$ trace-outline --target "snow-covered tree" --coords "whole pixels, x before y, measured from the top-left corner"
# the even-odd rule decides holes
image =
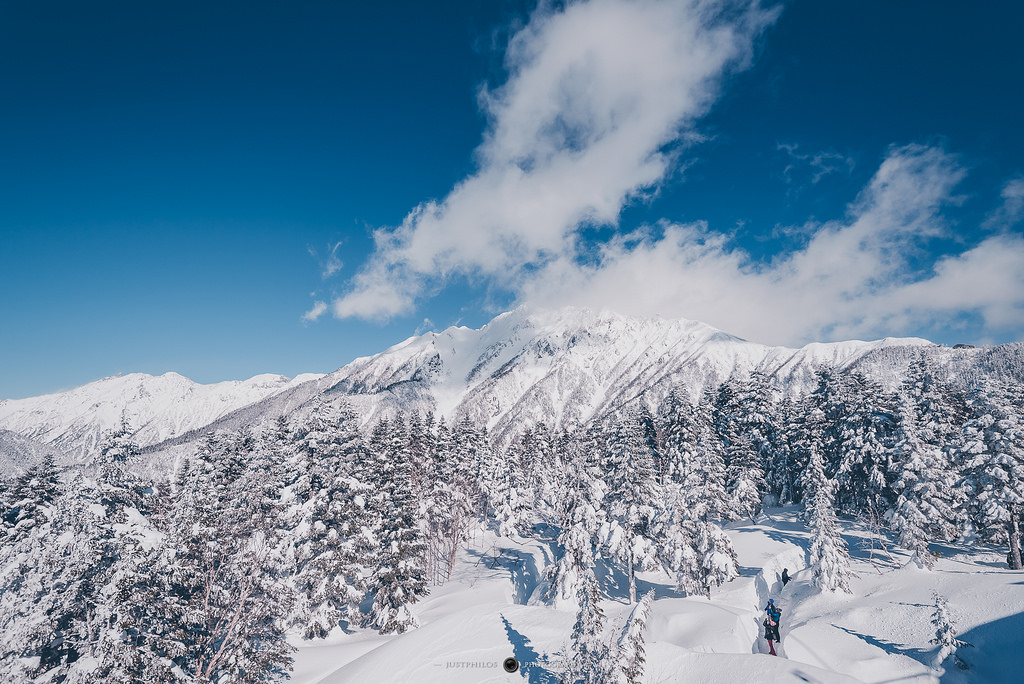
[[[936,627],[936,637],[929,642],[940,647],[933,661],[934,669],[941,669],[943,664],[948,658],[952,657],[955,665],[962,670],[970,669],[968,665],[957,653],[959,648],[968,647],[973,645],[956,638],[958,634],[949,614],[947,599],[936,592],[932,592],[935,608],[930,623]]]
[[[370,615],[366,621],[382,633],[404,632],[419,625],[410,606],[427,593],[425,561],[427,546],[417,522],[416,500],[412,490],[412,459],[404,433],[393,424],[388,436],[388,422],[382,422],[371,444],[373,468],[370,478],[376,488],[370,497],[371,506],[377,509],[375,536],[379,543],[377,555],[367,582],[367,589],[374,597]]]
[[[692,408],[688,417],[665,421],[664,446],[676,485],[666,488],[655,524],[659,558],[663,566],[675,574],[679,590],[709,598],[712,589],[738,576],[736,553],[728,537],[715,522],[735,516],[735,509],[726,490],[725,450],[713,427],[711,403],[705,398]],[[686,404],[677,400],[669,404],[677,407],[675,415],[686,416]]]
[[[60,492],[48,503],[34,506],[33,514],[22,518],[17,535],[9,534],[0,550],[0,681],[31,681],[36,675],[66,673],[67,663],[78,656],[63,633],[82,612],[82,602],[77,598],[88,590],[78,591],[83,576],[93,560],[91,541],[99,532],[77,535],[95,520],[86,508],[94,502],[91,498]],[[6,512],[21,510],[25,497],[23,492],[12,497]],[[84,488],[80,479],[75,479],[68,490],[81,494]]]
[[[616,684],[640,684],[643,678],[646,659],[644,646],[646,626],[654,596],[653,589],[642,597],[631,613],[617,643],[614,656],[612,660],[612,670],[610,681]]]
[[[12,544],[27,536],[33,528],[48,521],[47,510],[60,494],[59,469],[52,454],[47,454],[40,463],[29,468],[12,482],[3,497],[3,506],[0,512],[4,529],[0,531],[0,545]]]
[[[695,417],[697,428],[697,443],[690,459],[685,463],[681,480],[681,489],[683,496],[683,505],[691,518],[710,522],[734,519],[735,515],[726,487],[727,481],[727,474],[724,448],[714,432],[712,420],[712,408],[708,399],[701,399],[695,407]]]
[[[770,461],[776,439],[775,421],[772,417],[772,401],[766,379],[758,373],[748,381],[732,378],[719,387],[714,408],[715,430],[724,447],[726,459],[726,485],[734,518],[752,517],[760,513],[763,497],[767,489],[763,465]]]
[[[576,604],[580,584],[588,574],[592,574],[594,562],[594,546],[605,518],[599,502],[603,489],[603,483],[589,481],[579,488],[571,490],[574,499],[567,519],[562,521],[557,546],[560,552],[557,560],[546,568],[545,577],[547,588],[544,599],[556,607]]]
[[[432,476],[424,513],[428,544],[428,572],[433,582],[440,584],[449,578],[458,549],[468,537],[478,519],[480,500],[475,473],[476,458],[482,435],[469,420],[465,419],[453,430],[442,424],[438,426],[430,459]]]
[[[135,474],[132,468],[138,457],[140,449],[133,439],[131,427],[123,421],[118,428],[106,434],[100,446],[100,452],[96,460],[98,468],[97,489],[101,502],[108,516],[115,516],[121,513],[127,508],[139,509],[142,499],[142,490],[148,487]]]
[[[630,412],[619,419],[606,447],[604,465],[607,488],[605,504],[608,515],[608,530],[605,536],[605,548],[610,555],[624,563],[629,583],[630,602],[636,602],[636,571],[656,569],[656,549],[652,525],[659,497],[651,452],[637,414]]]
[[[848,548],[839,531],[834,512],[832,481],[826,477],[821,458],[816,450],[812,449],[806,474],[804,507],[811,531],[810,563],[815,584],[823,590],[851,593],[848,580],[852,577]]]
[[[580,519],[562,530],[558,538],[559,555],[556,561],[545,570],[545,579],[548,585],[544,599],[556,608],[570,605],[576,600],[579,586],[582,579],[588,572],[592,572],[593,562],[593,552],[590,533],[586,529],[584,520]]]
[[[661,483],[681,483],[688,463],[693,460],[700,438],[700,431],[694,409],[684,389],[674,387],[659,408],[659,416],[663,469]]]
[[[799,477],[800,467],[797,453],[793,446],[797,422],[804,417],[796,411],[797,404],[791,398],[783,397],[776,405],[773,413],[776,423],[775,441],[770,459],[765,465],[765,477],[768,490],[779,504],[793,503],[798,497],[796,482]]]
[[[969,494],[965,506],[972,521],[985,538],[1008,544],[1010,548],[1010,568],[1021,569],[1020,546],[1021,542],[1020,523],[1024,508],[1024,416],[1021,408],[1024,404],[1024,390],[1017,384],[990,380],[971,393],[969,402],[973,415],[964,428],[961,457],[964,464],[964,484]]]
[[[893,437],[898,421],[896,402],[893,396],[883,391],[877,384],[858,374],[843,376],[842,385],[846,391],[844,411],[836,426],[837,440],[832,445],[835,460],[836,508],[850,514],[855,514],[869,507],[886,510],[892,498],[887,477],[891,467]]]
[[[284,673],[291,663],[291,647],[285,639],[284,620],[288,614],[292,597],[284,575],[285,567],[275,557],[277,545],[272,530],[253,526],[240,492],[252,488],[246,469],[234,476],[233,457],[229,456],[225,465],[215,462],[224,449],[247,448],[244,434],[239,441],[222,434],[215,450],[201,449],[194,460],[179,475],[176,488],[178,492],[166,552],[160,558],[156,580],[164,584],[156,589],[166,597],[160,606],[157,648],[183,672],[201,681],[261,682]],[[224,479],[229,472],[234,479]]]
[[[579,606],[569,645],[568,662],[561,679],[561,684],[606,684],[610,675],[609,646],[603,639],[604,624],[605,616],[600,606],[602,596],[597,582],[592,573],[587,572],[578,586],[577,601]]]
[[[137,450],[128,427],[124,424],[104,437],[98,456],[96,481],[77,476],[59,495],[42,505],[35,504],[37,523],[16,541],[19,559],[3,558],[0,622],[4,631],[3,650],[17,655],[12,663],[0,667],[0,673],[14,681],[27,681],[32,677],[71,683],[101,681],[164,681],[169,668],[151,640],[160,598],[146,592],[148,577],[164,545],[163,535],[155,530],[145,515],[151,490],[134,475],[131,466]],[[41,482],[40,490],[50,497],[56,482]],[[44,464],[37,476],[52,472],[50,465]]]
[[[371,486],[357,478],[368,465],[366,450],[354,413],[348,405],[317,404],[306,421],[296,429],[300,476],[291,488],[296,499],[290,514],[288,537],[291,547],[288,553],[292,567],[292,581],[297,593],[290,620],[291,624],[301,626],[305,638],[323,638],[344,619],[353,619],[355,610],[365,593],[363,571],[376,549],[377,541],[373,534],[373,515],[366,505],[366,497]]]
[[[955,476],[940,445],[929,443],[919,426],[916,404],[905,396],[900,407],[900,424],[897,430],[893,461],[895,480],[892,485],[895,501],[888,514],[891,525],[897,531],[899,544],[914,553],[915,562],[922,567],[930,569],[934,562],[928,547],[928,538],[951,540],[956,534],[954,503],[955,499]]]

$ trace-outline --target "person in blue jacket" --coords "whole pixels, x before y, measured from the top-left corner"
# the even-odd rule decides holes
[[[774,648],[774,641],[781,641],[779,630],[779,623],[782,610],[776,606],[773,599],[769,599],[765,609],[767,615],[763,623],[765,630],[765,637],[768,642],[771,655],[777,655]]]

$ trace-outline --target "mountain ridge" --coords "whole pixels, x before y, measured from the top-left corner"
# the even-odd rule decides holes
[[[873,341],[814,342],[797,349],[746,341],[700,322],[685,319],[643,318],[581,308],[532,310],[523,307],[499,315],[480,328],[456,327],[407,338],[377,354],[358,358],[327,375],[306,374],[293,379],[262,374],[248,380],[201,385],[177,374],[113,376],[66,392],[25,399],[0,401],[0,429],[61,451],[64,460],[85,462],[96,449],[103,432],[117,426],[126,416],[140,445],[152,450],[185,442],[216,429],[234,429],[263,422],[305,407],[318,397],[349,400],[365,424],[404,411],[432,412],[449,421],[468,419],[487,426],[496,442],[503,445],[524,429],[541,421],[556,427],[607,416],[641,399],[655,406],[673,387],[684,386],[693,400],[734,374],[765,373],[779,390],[794,397],[811,389],[815,370],[823,364],[846,370],[855,367],[890,387],[898,384],[903,368],[923,350],[969,370],[986,349],[950,350],[920,338],[885,338]],[[1011,358],[1024,357],[1023,344],[1010,353]]]

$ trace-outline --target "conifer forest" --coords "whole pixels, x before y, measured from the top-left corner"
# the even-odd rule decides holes
[[[365,426],[343,396],[319,398],[309,409],[235,431],[209,433],[163,478],[144,477],[130,423],[106,434],[98,455],[88,467],[60,467],[52,454],[3,484],[0,565],[0,680],[65,683],[266,682],[287,677],[294,649],[287,637],[316,641],[336,629],[402,633],[418,628],[417,602],[448,581],[459,550],[481,533],[548,539],[557,554],[543,571],[543,602],[578,610],[566,658],[565,682],[638,681],[644,665],[643,628],[652,598],[637,592],[636,573],[661,570],[674,578],[678,591],[703,598],[738,575],[736,552],[722,526],[761,515],[763,507],[798,503],[811,534],[810,567],[818,587],[849,592],[850,561],[836,527],[837,518],[858,519],[890,533],[922,569],[932,567],[929,542],[974,539],[1006,548],[1009,566],[1020,570],[1020,523],[1024,507],[1024,386],[1007,380],[983,379],[967,387],[942,381],[922,355],[892,392],[858,373],[822,366],[804,397],[785,397],[759,372],[726,381],[696,397],[680,386],[654,406],[642,397],[613,417],[555,429],[539,422],[501,445],[468,416],[448,423],[431,414],[397,412]],[[601,588],[594,578],[595,558],[622,570],[633,612],[618,644],[602,642]]]

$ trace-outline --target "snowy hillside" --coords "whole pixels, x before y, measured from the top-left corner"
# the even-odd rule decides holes
[[[320,376],[309,374],[290,379],[276,375],[260,375],[247,380],[201,385],[175,373],[153,376],[137,373],[109,377],[66,392],[24,399],[0,401],[0,430],[7,430],[38,443],[48,444],[66,460],[81,461],[94,452],[104,432],[118,427],[124,417],[135,430],[135,439],[142,446],[156,443],[204,426],[228,413]]]
[[[694,399],[734,374],[745,377],[756,370],[767,374],[777,386],[798,395],[812,386],[814,369],[823,364],[845,368],[876,350],[899,347],[934,347],[930,342],[917,338],[891,338],[870,342],[815,343],[799,349],[771,347],[742,340],[697,321],[631,318],[607,311],[569,308],[538,313],[520,309],[500,315],[481,329],[454,328],[409,339],[375,356],[358,359],[322,379],[336,392],[347,394],[368,423],[397,411],[433,411],[451,421],[466,416],[491,430],[499,443],[541,420],[554,427],[583,422],[613,412],[645,395],[649,404],[658,404],[672,387],[685,386]]]
[[[632,318],[605,311],[569,308],[538,313],[520,309],[500,315],[479,330],[460,327],[414,337],[373,356],[356,359],[328,376],[305,374],[294,379],[265,374],[246,381],[200,385],[172,372],[158,377],[137,374],[108,378],[67,392],[28,399],[0,401],[0,428],[38,444],[50,444],[68,459],[81,460],[94,452],[101,434],[127,417],[142,447],[166,443],[163,449],[194,439],[197,433],[266,423],[310,404],[322,395],[332,399],[345,396],[360,415],[364,426],[398,413],[431,412],[451,422],[465,417],[488,427],[499,446],[539,422],[558,428],[610,415],[642,397],[649,406],[658,406],[672,388],[684,387],[693,400],[731,376],[746,378],[755,370],[790,397],[804,395],[814,386],[814,371],[823,365],[863,372],[891,390],[898,385],[910,363],[924,350],[953,379],[963,383],[989,373],[1024,381],[1024,344],[1013,344],[989,349],[951,350],[918,338],[890,338],[867,342],[811,343],[799,349],[768,346],[742,340],[696,321]]]
[[[646,683],[731,684],[738,682],[817,682],[821,684],[868,682],[974,682],[990,684],[1019,682],[1019,657],[1024,629],[1024,587],[1020,573],[1005,569],[999,550],[979,545],[932,545],[939,557],[933,571],[919,570],[886,538],[893,555],[882,552],[872,532],[854,521],[839,521],[857,573],[852,595],[822,593],[812,586],[806,566],[810,534],[791,508],[770,510],[755,523],[735,523],[726,529],[737,551],[742,576],[714,591],[710,599],[678,596],[672,578],[655,574],[642,574],[642,591],[656,591],[646,637]],[[296,684],[343,684],[349,682],[495,683],[557,681],[576,612],[529,604],[541,568],[557,550],[540,540],[486,536],[478,539],[462,553],[453,579],[416,605],[421,627],[399,636],[338,632],[322,642],[299,642],[292,682]],[[974,645],[960,651],[970,670],[933,670],[932,590],[946,597],[961,639]],[[603,567],[600,578],[609,598],[602,604],[611,624],[625,620],[630,610],[619,577]],[[782,606],[780,658],[768,656],[761,623],[769,596]],[[500,663],[512,655],[525,667],[515,674],[505,673]],[[795,578],[784,588],[779,578],[785,567]]]

